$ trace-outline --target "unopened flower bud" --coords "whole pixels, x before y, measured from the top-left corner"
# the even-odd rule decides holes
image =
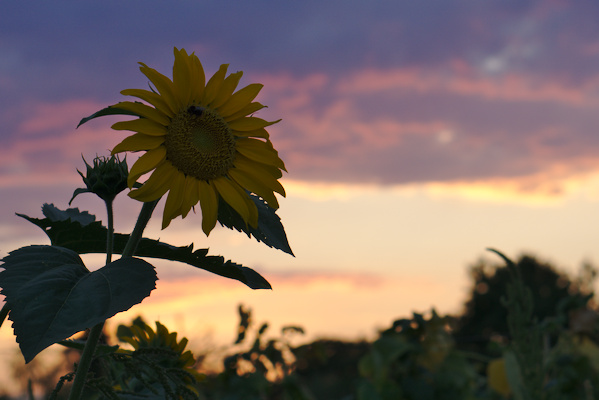
[[[106,202],[112,202],[119,193],[127,188],[128,167],[125,159],[121,161],[118,157],[113,155],[108,158],[98,156],[94,158],[93,165],[89,165],[84,158],[83,160],[87,168],[85,176],[81,171],[77,171],[81,176],[87,188],[82,188],[76,189],[69,203],[69,205],[78,194],[91,192],[94,193]]]

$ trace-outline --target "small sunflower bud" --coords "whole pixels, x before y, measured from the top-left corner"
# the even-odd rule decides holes
[[[112,202],[119,193],[127,188],[128,167],[125,159],[121,161],[118,157],[114,155],[108,158],[98,156],[93,159],[93,166],[89,165],[83,158],[87,170],[85,176],[81,171],[77,171],[81,176],[87,188],[82,188],[76,189],[69,203],[70,204],[77,195],[83,193],[94,193],[106,202]]]

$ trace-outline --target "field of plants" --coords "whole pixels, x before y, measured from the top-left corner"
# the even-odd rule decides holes
[[[321,340],[295,347],[290,346],[290,336],[304,334],[301,326],[287,326],[280,332],[271,332],[267,323],[255,323],[250,309],[239,306],[238,339],[221,354],[218,368],[205,362],[214,355],[194,345],[159,323],[148,323],[139,318],[113,332],[105,332],[91,368],[84,398],[95,399],[239,399],[300,400],[323,399],[353,400],[564,399],[599,399],[599,355],[597,321],[592,289],[596,271],[592,265],[582,265],[578,276],[571,277],[561,273],[553,266],[530,256],[522,256],[515,262],[499,253],[504,259],[493,266],[480,262],[470,268],[471,293],[461,316],[438,315],[434,310],[397,320],[373,342],[348,342],[333,340]],[[81,340],[61,341],[65,347],[63,364],[41,374],[42,367],[35,362],[13,371],[15,380],[20,383],[24,398],[35,399],[34,393],[45,392],[43,398],[65,399],[74,374],[68,372],[83,346]]]

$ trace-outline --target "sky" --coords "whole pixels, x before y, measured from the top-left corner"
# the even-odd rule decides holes
[[[178,325],[184,320],[189,337],[205,329],[221,339],[233,338],[237,303],[252,306],[257,320],[304,325],[310,336],[367,336],[414,310],[459,313],[469,287],[467,268],[481,258],[496,261],[484,248],[494,247],[514,258],[527,251],[574,274],[582,261],[598,261],[599,213],[599,47],[598,2],[501,0],[335,1],[274,2],[190,1],[167,2],[150,0],[121,2],[25,1],[3,4],[0,25],[0,255],[30,243],[48,244],[40,230],[14,215],[15,211],[39,218],[45,201],[65,209],[74,189],[82,185],[76,170],[96,155],[104,155],[125,136],[109,127],[117,118],[97,119],[75,130],[79,119],[126,98],[118,93],[125,88],[146,88],[148,81],[137,69],[140,61],[170,76],[175,46],[198,54],[209,76],[226,62],[230,71],[245,71],[239,87],[256,82],[265,84],[257,100],[269,107],[257,113],[260,118],[283,121],[269,128],[272,140],[289,172],[281,179],[287,193],[279,211],[296,257],[268,248],[238,233],[220,227],[206,239],[200,228],[201,215],[176,220],[164,231],[152,220],[146,234],[177,245],[193,244],[257,270],[273,284],[274,291],[252,291],[240,284],[171,263],[156,264],[160,280],[152,296],[123,316],[127,319],[139,313]],[[130,232],[140,205],[123,195],[116,202],[116,231]],[[104,217],[102,206],[92,197],[80,196],[72,205]],[[15,348],[8,325],[0,328],[0,340]]]

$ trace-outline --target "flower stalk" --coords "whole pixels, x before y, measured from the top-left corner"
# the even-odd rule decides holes
[[[112,256],[114,249],[114,231],[113,202],[114,201],[110,200],[105,201],[107,212],[107,237],[106,244],[107,242],[106,249],[106,265],[112,261]]]
[[[76,373],[72,388],[69,396],[69,400],[80,400],[83,392],[87,375],[97,347],[104,325],[105,321],[92,327],[85,345]],[[132,257],[142,237],[143,232],[149,221],[155,207],[160,199],[143,204],[135,226],[131,234],[123,251],[122,257]],[[107,209],[107,223],[108,227],[106,256],[106,264],[110,263],[112,257],[114,236],[112,200],[105,201]]]

